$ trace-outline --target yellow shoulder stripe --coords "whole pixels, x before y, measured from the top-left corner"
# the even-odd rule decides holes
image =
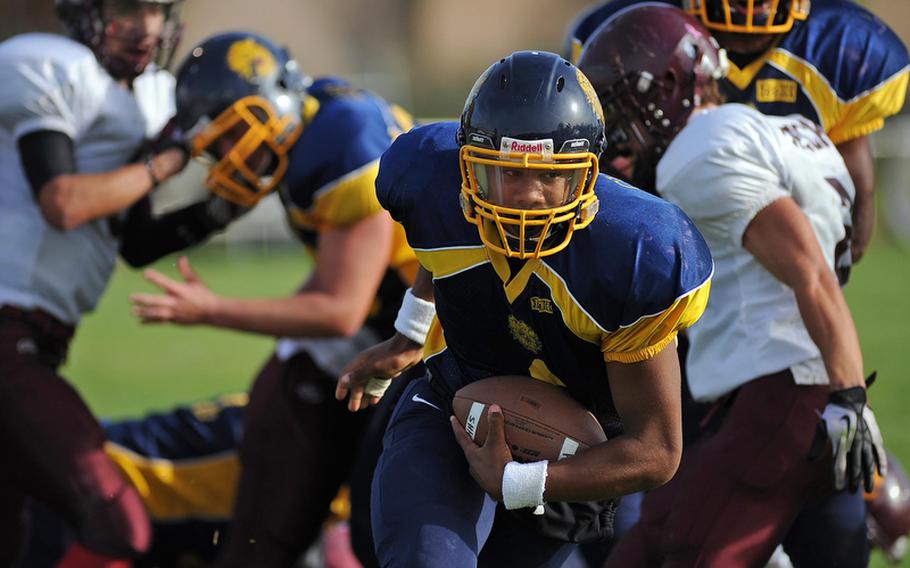
[[[694,324],[701,316],[707,304],[711,279],[709,278],[702,285],[679,298],[668,308],[659,313],[643,317],[632,324],[621,328],[604,336],[601,346],[606,361],[614,361],[624,363],[632,363],[647,360],[654,356],[675,339],[678,331]]]
[[[235,496],[235,488],[239,478],[240,466],[236,452],[228,452],[202,458],[174,461],[145,457],[115,443],[106,442],[105,451],[140,494],[151,516],[157,520],[176,520],[188,518],[227,519],[231,517]]]
[[[557,304],[565,324],[576,336],[589,343],[600,344],[602,336],[607,333],[580,304],[571,293],[562,277],[547,265],[545,261],[541,261],[535,273],[549,287],[553,301]]]
[[[379,160],[377,159],[354,170],[318,190],[314,195],[313,202],[309,209],[305,210],[291,206],[288,211],[291,222],[306,229],[317,231],[348,226],[377,213],[382,210],[375,193],[375,181],[379,167]]]
[[[904,105],[910,72],[905,68],[875,88],[856,97],[841,107],[841,117],[837,124],[828,130],[828,134],[832,141],[837,144],[867,135],[881,129],[884,125],[884,119],[898,113]]]
[[[415,253],[422,266],[432,273],[434,279],[445,278],[482,264],[489,262],[485,249],[482,244],[471,247],[458,247],[439,249],[415,249]]]
[[[899,112],[903,105],[908,83],[908,69],[904,69],[873,89],[848,101],[841,100],[829,83],[819,71],[809,63],[783,50],[774,50],[768,58],[768,62],[797,81],[813,103],[821,119],[823,128],[835,144],[869,134],[881,128],[885,118]]]

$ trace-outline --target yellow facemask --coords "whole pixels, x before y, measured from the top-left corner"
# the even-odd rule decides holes
[[[721,3],[722,15],[711,14],[706,5],[709,0],[683,0],[683,8],[690,14],[699,18],[706,27],[711,30],[737,33],[776,34],[790,32],[796,20],[804,20],[808,17],[811,4],[810,0],[791,0],[790,7],[785,19],[781,22],[774,23],[779,4],[786,0],[771,0],[770,11],[764,22],[758,22],[759,18],[755,12],[755,4],[761,0],[748,0],[745,13],[734,13],[731,3],[736,0],[717,0]]]
[[[477,226],[482,241],[487,248],[512,258],[526,259],[543,257],[557,253],[567,246],[575,230],[584,228],[593,220],[598,208],[598,200],[593,191],[598,172],[598,158],[592,153],[503,152],[470,145],[463,145],[459,154],[462,177],[461,204],[466,220]],[[509,172],[526,173],[542,179],[559,179],[565,189],[561,192],[566,197],[558,204],[545,207],[522,208],[500,202],[496,195],[496,176],[509,175]]]
[[[208,159],[210,163],[206,185],[211,191],[227,200],[242,206],[250,207],[270,193],[284,177],[288,166],[288,153],[302,131],[302,122],[299,116],[287,116],[280,118],[266,99],[259,96],[248,96],[238,100],[192,138],[191,152],[194,157]],[[229,135],[233,140],[220,140]]]

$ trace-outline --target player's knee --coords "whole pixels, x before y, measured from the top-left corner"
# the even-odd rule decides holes
[[[151,540],[151,528],[149,519],[140,497],[133,487],[124,484],[121,490],[110,499],[96,500],[86,508],[84,517],[79,527],[79,540],[89,549],[115,557],[136,557],[148,550]]]

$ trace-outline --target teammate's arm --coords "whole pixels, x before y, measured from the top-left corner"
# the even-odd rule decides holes
[[[613,362],[607,363],[611,391],[616,408],[623,420],[624,430],[623,434],[569,458],[548,464],[543,501],[584,501],[606,499],[656,487],[669,481],[677,470],[682,452],[680,373],[675,343],[671,343],[651,359],[631,364]],[[477,446],[455,419],[451,420],[455,434],[471,466],[472,474],[484,490],[497,500],[502,500],[502,482],[504,469],[511,456],[505,443],[501,417],[491,416],[491,427],[499,431],[482,446]]]
[[[360,353],[343,371],[336,386],[336,400],[343,400],[350,395],[348,409],[353,412],[366,408],[370,405],[378,403],[381,396],[367,394],[367,386],[371,380],[392,380],[421,361],[423,350],[423,343],[414,341],[397,331],[391,338]],[[434,294],[432,273],[421,266],[410,291],[418,298],[427,302],[434,302]]]
[[[851,240],[852,261],[856,262],[861,259],[871,239],[875,222],[874,192],[875,172],[875,165],[868,136],[864,136],[841,143],[837,146],[853,181],[856,192],[852,213],[853,229]]]
[[[130,297],[135,314],[145,323],[201,324],[275,336],[301,336],[312,337],[351,336],[361,328],[372,304],[380,282],[387,268],[392,239],[392,221],[386,212],[380,212],[346,227],[329,229],[320,233],[314,272],[303,289],[295,295],[283,298],[253,299],[228,298],[215,294],[199,279],[184,257],[179,263],[184,282],[175,281],[154,270],[145,271],[146,278],[164,291],[165,295],[135,294]]]
[[[97,173],[77,173],[73,140],[66,134],[58,131],[42,130],[23,135],[17,142],[24,170],[38,202],[42,215],[51,226],[61,230],[70,230],[88,222],[114,214],[130,206],[146,195],[159,183],[183,169],[188,156],[181,149],[171,148],[153,156],[149,163],[129,164],[107,172]]]
[[[828,265],[809,222],[794,200],[788,197],[778,199],[758,213],[748,225],[743,235],[743,246],[776,278],[793,289],[802,319],[811,337],[821,352],[828,374],[832,391],[855,387],[864,387],[863,362],[856,331],[851,314],[835,274]]]

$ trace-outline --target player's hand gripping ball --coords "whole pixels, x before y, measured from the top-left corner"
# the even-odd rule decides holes
[[[453,401],[453,410],[457,419],[476,443],[482,444],[486,437],[488,407],[494,403],[501,407],[505,422],[504,427],[506,441],[515,461],[528,462],[544,460],[557,461],[607,440],[605,433],[594,416],[562,388],[526,376],[498,376],[470,383],[457,391]]]

